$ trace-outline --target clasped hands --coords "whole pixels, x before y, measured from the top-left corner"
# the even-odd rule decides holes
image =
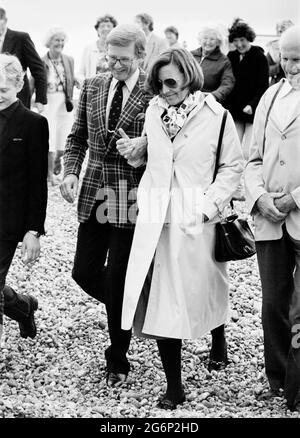
[[[121,127],[119,130],[119,132],[122,138],[116,141],[116,147],[118,151],[128,162],[128,163],[134,167],[138,167],[139,165],[143,164],[147,149],[147,136],[138,137],[130,139]]]
[[[271,222],[276,223],[284,220],[291,211],[298,207],[297,206],[291,194],[289,194],[282,192],[278,193],[272,192],[270,193],[265,193],[259,197],[256,203],[258,209],[262,216]]]

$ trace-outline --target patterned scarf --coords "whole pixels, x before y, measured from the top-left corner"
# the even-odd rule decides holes
[[[169,106],[165,99],[159,96],[159,105],[163,107],[165,110],[162,116],[162,121],[165,127],[170,138],[173,139],[182,128],[187,119],[189,114],[197,105],[203,98],[202,92],[189,93],[180,106]]]

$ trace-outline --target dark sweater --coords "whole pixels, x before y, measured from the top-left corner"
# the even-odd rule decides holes
[[[243,122],[253,123],[255,111],[260,99],[268,87],[269,85],[269,73],[268,62],[262,48],[257,46],[251,46],[248,52],[246,52],[241,62],[240,59],[240,53],[236,50],[229,52],[228,57],[231,62],[236,82],[232,91],[226,100],[225,105],[231,113],[234,119]],[[244,114],[243,110],[247,105],[251,106],[253,111],[252,115]]]
[[[201,63],[202,55],[202,47],[192,51],[191,53],[200,65],[202,69],[204,77],[204,83],[202,91],[209,92],[221,103],[225,100],[232,90],[235,82],[234,76],[232,70],[231,64],[227,56],[222,53],[218,47],[210,54],[204,57],[203,61]]]

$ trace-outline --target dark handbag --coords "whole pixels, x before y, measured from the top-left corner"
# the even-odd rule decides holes
[[[74,106],[73,105],[72,101],[70,100],[66,100],[65,103],[67,112],[71,112],[72,111]]]
[[[216,261],[221,262],[226,262],[232,260],[241,260],[252,256],[256,253],[254,236],[246,219],[239,219],[237,214],[234,212],[228,216],[222,218],[220,222],[216,224],[215,256]],[[225,109],[223,116],[219,137],[216,155],[216,161],[213,181],[215,180],[218,170],[218,166],[222,142],[223,136],[227,115],[227,112]],[[232,211],[234,211],[232,200],[231,205]]]

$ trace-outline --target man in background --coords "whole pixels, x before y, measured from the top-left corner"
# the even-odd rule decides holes
[[[279,42],[281,66],[287,78],[269,88],[262,97],[258,105],[254,121],[252,142],[250,150],[250,157],[245,172],[245,188],[249,211],[254,215],[257,256],[262,286],[262,320],[264,335],[265,368],[270,387],[269,396],[280,395],[283,388],[289,409],[300,412],[300,171],[300,26],[292,26],[282,34]]]
[[[7,53],[17,56],[25,73],[24,78],[24,85],[22,89],[18,94],[18,97],[27,108],[30,108],[31,94],[28,78],[26,72],[28,67],[34,80],[34,84],[36,96],[35,101],[36,106],[39,112],[43,112],[43,107],[47,102],[47,81],[46,74],[43,63],[37,52],[33,43],[28,33],[16,31],[7,28],[7,20],[6,11],[2,8],[0,8],[0,53]]]

